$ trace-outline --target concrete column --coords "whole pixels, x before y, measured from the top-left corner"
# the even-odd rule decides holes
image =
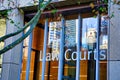
[[[22,46],[23,46],[21,42],[20,44],[15,47],[12,49],[3,54],[3,58],[2,71],[2,80],[18,80],[18,76],[20,67],[20,56],[22,53]],[[6,34],[8,34],[16,31],[20,28],[18,28],[14,25],[17,24],[17,26],[23,27],[24,17],[22,13],[16,8],[14,10],[13,8],[9,14],[9,18],[13,20],[14,22],[15,23],[11,23],[8,19],[6,22],[6,29],[7,27]],[[22,36],[22,33],[21,33],[18,35],[10,38],[5,41],[5,45],[7,45],[13,42],[21,36]]]
[[[109,7],[109,15],[111,16],[113,14],[115,15],[110,19],[109,30],[109,42],[108,57],[108,79],[106,80],[119,80],[120,78],[120,9],[119,11],[120,5],[114,4],[114,6],[112,2],[110,2]],[[120,0],[115,0],[118,1]]]

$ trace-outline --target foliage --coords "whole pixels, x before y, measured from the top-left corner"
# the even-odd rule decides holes
[[[107,14],[108,10],[107,4],[108,6],[108,0],[97,0],[97,2],[95,3],[90,3],[90,6],[92,10],[92,13],[94,13],[96,17],[97,14],[102,14],[100,15]]]
[[[0,14],[0,18],[7,17],[8,15],[8,10],[3,10],[5,11],[1,11]]]
[[[108,14],[108,4],[113,3],[111,4],[116,5],[114,4],[119,5],[120,5],[120,1],[115,0],[111,1],[111,0],[97,0],[97,3],[90,3],[90,6],[92,10],[92,13],[94,13],[96,17],[97,14],[105,15],[103,14]],[[110,19],[115,16],[113,11],[112,13],[109,17],[108,15],[109,18],[107,19]],[[108,1],[109,1],[111,2],[109,3]],[[97,8],[96,6],[97,4]]]
[[[2,54],[5,53],[7,51],[13,48],[14,47],[18,44],[21,43],[32,31],[35,28],[35,25],[36,25],[39,19],[39,17],[40,17],[41,13],[45,8],[51,2],[51,0],[48,0],[47,2],[45,2],[43,0],[41,0],[40,4],[38,5],[39,6],[37,14],[33,17],[33,19],[29,22],[23,28],[17,31],[18,32],[10,33],[10,34],[8,34],[0,38],[0,42],[6,40],[8,38],[16,35],[22,32],[23,31],[28,27],[30,26],[30,29],[24,35],[17,39],[16,41],[13,42],[14,42],[6,46],[6,47],[4,47],[2,50],[0,50],[0,54]],[[41,4],[45,4],[41,6]],[[11,23],[14,23],[14,22],[11,22]],[[30,26],[31,25],[31,26]]]

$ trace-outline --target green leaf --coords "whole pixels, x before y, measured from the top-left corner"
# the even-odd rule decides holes
[[[14,22],[15,21],[11,20],[10,23],[14,24]]]
[[[111,17],[109,18],[111,18],[115,16],[114,13],[115,12],[112,12]]]
[[[104,3],[107,4],[108,2],[108,0],[104,0]]]
[[[57,12],[57,9],[55,9],[50,12],[54,14]]]
[[[80,5],[80,1],[76,2]]]

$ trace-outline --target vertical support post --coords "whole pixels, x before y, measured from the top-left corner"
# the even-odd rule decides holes
[[[108,35],[108,50],[107,50],[107,80],[110,80],[110,77],[109,77],[110,76],[110,61],[109,61],[110,60],[110,19],[108,21],[107,35]],[[112,8],[111,8],[111,0],[108,0],[108,16],[111,16],[111,12],[113,12],[113,11],[111,11]],[[114,50],[114,49],[113,50]],[[114,73],[113,73],[114,74]],[[113,76],[114,76],[114,75]]]
[[[60,51],[59,58],[59,62],[58,75],[58,80],[62,80],[63,74],[63,68],[64,54],[64,39],[65,25],[65,21],[63,17],[62,16],[61,22],[62,26],[60,36],[61,37],[60,42]]]
[[[31,55],[32,42],[32,32],[29,37],[29,41],[28,50],[28,58],[27,62],[26,75],[26,80],[29,80],[29,75],[30,67]]]
[[[100,55],[99,57],[100,47],[100,40],[99,35],[100,37],[100,31],[101,19],[100,14],[98,14],[97,21],[97,25],[98,23],[97,28],[97,46],[95,47],[97,47],[96,60],[96,71],[95,80],[99,80],[99,59]]]
[[[108,6],[108,14],[109,14],[108,16],[114,15],[115,16],[111,16],[113,17],[109,19],[108,28],[108,49],[107,58],[108,56],[107,60],[108,68],[107,75],[108,73],[107,77],[107,80],[119,80],[120,78],[120,33],[119,35],[120,31],[120,25],[119,27],[120,23],[120,15],[119,8],[120,8],[119,4],[117,4],[115,3],[114,5],[113,3],[115,0],[107,0],[109,1]],[[120,0],[116,0],[117,1],[117,3],[119,3]]]
[[[77,25],[78,29],[77,32],[78,30],[77,35],[77,60],[76,64],[77,62],[76,67],[76,80],[81,80],[79,79],[80,77],[80,56],[81,46],[80,42],[81,44],[81,38],[80,40],[81,36],[81,32],[82,24],[82,20],[80,15],[79,13],[78,20],[78,27]]]
[[[19,44],[13,48],[3,54],[2,70],[1,80],[18,80],[18,76],[20,65],[21,53],[22,55],[21,50],[23,49],[21,49],[23,45],[22,44],[21,42],[20,44]],[[17,8],[13,8],[8,14],[8,17],[14,21],[14,22],[14,24],[13,23],[12,25],[10,21],[11,20],[6,20],[6,34],[8,34],[16,32],[18,29],[19,28],[15,27],[15,25],[13,25],[16,24],[18,24],[20,21],[20,24],[18,26],[23,26],[24,24],[24,14],[20,12]],[[22,36],[22,33],[21,33],[17,35],[9,38],[10,39],[5,40],[5,46],[6,46],[13,42],[21,36]],[[21,28],[23,27],[19,27]]]
[[[24,42],[21,43],[21,49],[20,47],[21,51],[20,56],[19,69],[18,76],[18,80],[20,80],[21,74],[22,64],[23,52],[23,44]],[[25,32],[22,32],[22,36],[24,33]]]
[[[48,32],[48,19],[46,19],[45,22],[45,27],[44,36],[45,34],[44,38],[44,42],[43,55],[42,68],[42,79],[40,80],[44,80],[45,69],[46,61],[46,54],[47,44]]]

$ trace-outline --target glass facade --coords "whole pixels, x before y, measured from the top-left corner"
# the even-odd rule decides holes
[[[82,26],[80,30],[78,28],[78,25],[79,21],[77,18],[69,19],[65,19],[64,28],[65,29],[64,34],[64,52],[62,53],[63,55],[63,65],[62,79],[65,80],[75,80],[76,76],[76,67],[77,61],[76,63],[77,57],[77,42],[80,42],[81,46],[80,51],[80,75],[79,74],[80,80],[95,80],[97,72],[96,74],[96,62],[97,56],[96,58],[97,52],[97,28],[98,26],[97,17],[88,17],[86,18],[82,18],[82,23],[81,21]],[[60,45],[61,45],[60,41],[62,36],[61,37],[61,33],[62,25],[60,20],[49,20],[49,22],[48,26],[49,26],[47,42],[46,59],[45,71],[44,76],[45,80],[58,80],[59,69],[60,65],[59,66],[60,54]],[[31,56],[30,73],[29,80],[41,80],[42,74],[43,74],[42,71],[43,51],[44,41],[44,28],[41,27],[45,25],[40,25],[35,28],[33,32],[32,51]],[[99,53],[99,71],[100,80],[107,80],[107,56],[107,48],[108,42],[107,27],[108,25],[107,20],[105,16],[102,16],[101,19],[101,24],[99,38],[100,38],[99,45],[100,48]],[[26,53],[24,49],[24,56],[26,56],[26,57],[23,57],[23,63],[21,76],[21,80],[25,80],[26,66],[27,58],[27,51]],[[80,38],[79,40],[77,35],[79,31],[80,31]]]

